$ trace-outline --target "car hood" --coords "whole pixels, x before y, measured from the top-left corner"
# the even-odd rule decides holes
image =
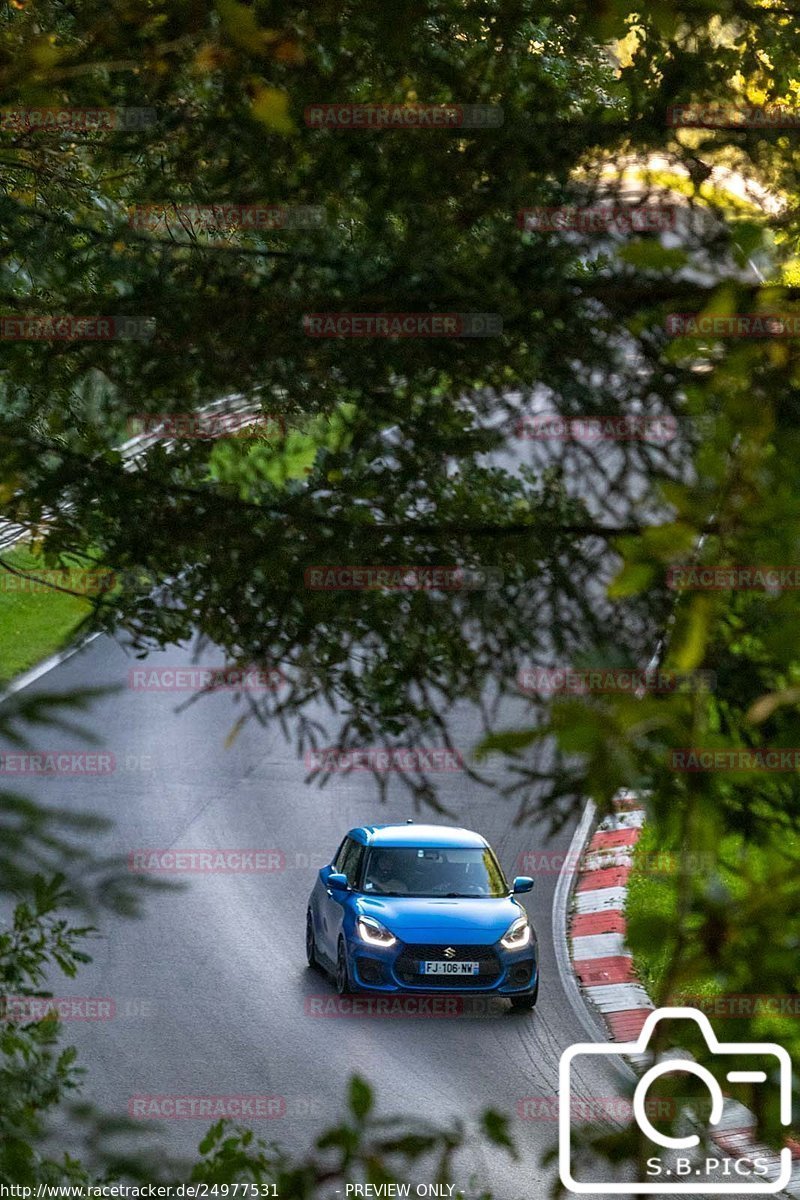
[[[428,943],[459,941],[463,943],[491,944],[499,940],[514,920],[525,914],[522,906],[509,897],[493,898],[462,898],[368,897],[361,895],[356,902],[357,913],[375,917],[402,941]]]

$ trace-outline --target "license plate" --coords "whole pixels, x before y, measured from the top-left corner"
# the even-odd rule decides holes
[[[463,975],[474,975],[479,973],[479,963],[472,961],[426,961],[421,964],[423,974],[432,975],[458,976]]]

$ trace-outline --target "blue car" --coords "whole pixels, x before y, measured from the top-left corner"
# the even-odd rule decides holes
[[[507,997],[514,1008],[531,1009],[537,1002],[539,983],[537,938],[524,909],[514,896],[531,890],[534,880],[520,875],[510,887],[492,849],[483,837],[466,829],[409,823],[356,827],[346,834],[331,864],[321,869],[308,903],[306,949],[309,966],[323,968],[334,976],[339,994],[354,992],[379,993],[481,992]]]

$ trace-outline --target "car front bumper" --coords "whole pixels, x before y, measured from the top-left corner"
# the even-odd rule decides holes
[[[534,991],[538,984],[538,949],[536,943],[517,951],[508,951],[498,944],[479,947],[456,946],[459,959],[471,960],[473,954],[479,955],[480,969],[478,974],[465,976],[438,976],[421,974],[416,969],[426,953],[436,960],[442,958],[433,945],[428,951],[424,945],[408,946],[399,942],[388,949],[363,943],[358,939],[353,939],[348,946],[350,979],[354,990],[373,993],[408,994],[482,994],[491,993],[507,996],[522,995]]]

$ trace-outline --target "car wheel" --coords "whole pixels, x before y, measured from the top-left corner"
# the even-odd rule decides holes
[[[335,981],[337,993],[341,996],[348,995],[351,991],[344,943],[340,940],[338,946],[336,972]]]
[[[319,964],[316,952],[315,939],[312,914],[309,908],[307,913],[305,942],[307,959],[309,967],[313,968],[317,968]]]
[[[539,989],[537,980],[537,985],[533,992],[522,995],[510,997],[511,1007],[515,1010],[525,1010],[530,1011],[535,1007],[538,999],[538,993]]]

